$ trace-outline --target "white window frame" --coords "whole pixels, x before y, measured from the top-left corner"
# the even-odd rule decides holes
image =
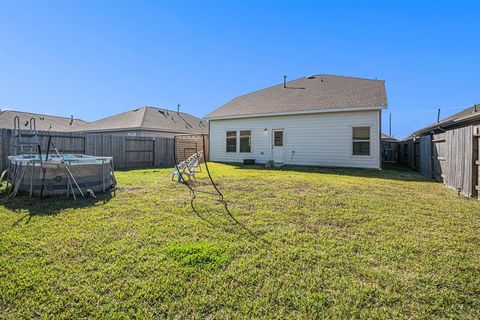
[[[225,146],[224,150],[225,154],[252,154],[253,152],[254,145],[253,144],[253,140],[254,130],[250,128],[241,128],[239,129],[229,129],[225,130]],[[250,131],[250,152],[241,152],[240,149],[240,131]],[[236,150],[235,152],[231,151],[227,152],[227,132],[235,132],[236,134]]]
[[[350,152],[350,156],[356,158],[373,158],[372,149],[372,141],[373,143],[372,135],[372,131],[373,125],[371,124],[363,124],[359,123],[359,124],[350,125],[350,132],[349,139],[350,143],[349,144]],[[355,155],[353,152],[353,143],[355,142],[369,142],[369,155]],[[369,140],[357,140],[359,139],[354,140],[353,137],[353,129],[360,127],[368,127],[369,129]]]
[[[237,131],[238,143],[238,153],[246,154],[250,154],[252,153],[253,145],[253,138],[252,140],[253,134],[253,130],[251,129],[240,129]],[[241,151],[241,137],[240,132],[242,131],[249,131],[250,133],[250,138],[249,136],[250,144],[250,151],[246,152],[247,151]]]
[[[239,145],[238,132],[237,130],[226,130],[225,133],[225,149],[224,147],[225,154],[234,154],[238,153],[239,149]],[[235,151],[229,151],[227,150],[228,144],[227,145],[228,133],[230,132],[235,132]]]

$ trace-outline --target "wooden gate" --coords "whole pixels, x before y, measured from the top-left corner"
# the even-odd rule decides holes
[[[420,171],[420,143],[419,141],[415,141],[414,144],[414,164],[413,162],[414,168],[415,170]]]
[[[155,153],[155,142],[153,139],[127,138],[125,138],[125,167],[130,167],[153,166],[155,163],[154,155]]]
[[[42,149],[45,153],[46,148],[47,150],[49,136],[51,137],[51,141],[57,148],[61,153],[66,154],[85,154],[85,137],[81,136],[66,135],[52,134],[54,135],[42,134],[38,134],[38,139]]]
[[[432,178],[438,181],[442,182],[444,178],[445,166],[445,147],[446,143],[445,137],[445,133],[439,133],[441,134],[436,134],[432,136]]]

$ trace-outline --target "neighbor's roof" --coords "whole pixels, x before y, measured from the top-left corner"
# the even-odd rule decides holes
[[[455,126],[459,126],[465,123],[473,121],[480,121],[480,104],[475,104],[473,106],[463,110],[444,119],[437,123],[432,124],[428,126],[413,133],[411,136],[415,136],[430,132],[440,127],[443,128]]]
[[[48,115],[23,112],[11,110],[0,111],[0,128],[14,129],[14,120],[15,116],[19,117],[21,129],[30,130],[30,122],[31,118],[35,118],[36,126],[36,130],[51,131],[67,131],[75,128],[81,125],[87,123],[80,119],[73,118],[73,122],[70,117],[61,117]]]
[[[178,113],[174,111],[146,106],[136,109],[118,114],[92,122],[87,123],[71,131],[90,132],[103,132],[114,131],[137,130],[142,130],[166,132],[179,133],[207,133],[208,129],[208,123],[196,117],[182,112]]]
[[[398,140],[383,133],[381,133],[381,140],[386,141],[398,141]]]
[[[384,80],[376,80],[330,75],[317,75],[301,78],[287,82],[286,88],[281,84],[235,98],[221,107],[208,114],[205,118],[210,119],[284,113],[294,113],[322,111],[338,111],[371,107],[385,107],[387,103],[385,84]]]

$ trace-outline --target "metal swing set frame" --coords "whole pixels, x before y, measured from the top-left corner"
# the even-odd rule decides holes
[[[184,183],[189,189],[192,195],[192,200],[195,199],[195,192],[204,193],[219,196],[219,202],[225,203],[224,196],[217,186],[211,175],[208,165],[207,161],[206,146],[206,141],[207,135],[203,134],[182,134],[174,136],[174,155],[175,169],[171,174],[178,174],[178,181]],[[191,156],[186,159],[187,160],[194,155],[198,155],[198,166],[201,173],[201,157],[203,160],[208,178],[213,187],[216,192],[212,192],[201,190],[195,189],[192,183],[191,174],[194,178],[193,182],[197,179],[191,173],[192,168],[185,168],[181,165],[186,161],[179,162],[178,152],[177,148],[178,148],[180,139],[188,139],[186,138],[200,139],[202,143],[202,150],[198,150],[198,148],[195,148],[195,153]],[[185,150],[194,148],[184,148],[184,155],[186,158]],[[185,178],[186,175],[187,181]]]

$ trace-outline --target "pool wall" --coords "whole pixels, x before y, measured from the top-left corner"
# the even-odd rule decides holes
[[[70,157],[68,163],[62,162],[58,159],[53,159],[46,162],[37,160],[31,161],[17,156],[10,158],[11,170],[9,180],[12,184],[15,170],[19,172],[17,178],[23,175],[19,187],[19,193],[30,193],[34,196],[40,196],[42,187],[44,184],[43,196],[56,196],[63,195],[67,196],[71,195],[72,189],[68,187],[69,177],[67,166],[84,194],[88,188],[95,192],[103,192],[108,190],[115,185],[115,180],[112,167],[110,165],[111,158],[105,158],[83,157],[77,163],[74,158]],[[76,195],[81,195],[71,177],[70,180]]]

